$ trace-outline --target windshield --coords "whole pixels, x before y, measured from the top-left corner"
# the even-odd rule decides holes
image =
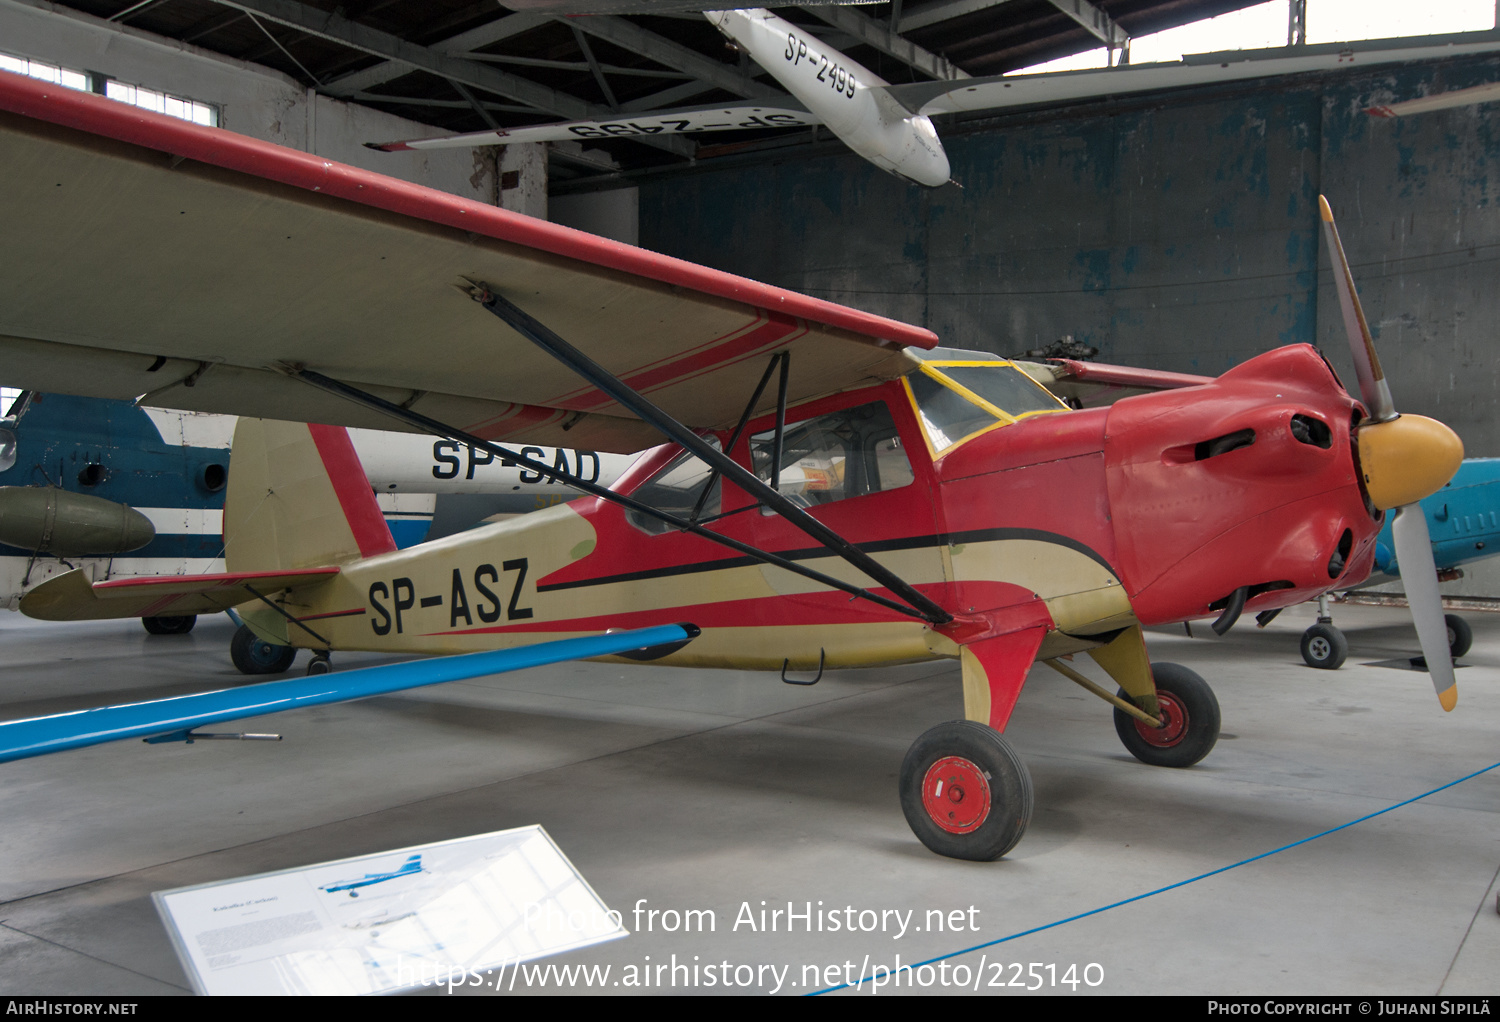
[[[1011,364],[1003,361],[983,362],[967,360],[963,363],[927,363],[906,377],[921,421],[935,452],[939,453],[984,430],[1013,422],[1028,415],[1068,410],[1064,404]]]

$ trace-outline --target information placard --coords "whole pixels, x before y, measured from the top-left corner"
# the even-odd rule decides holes
[[[610,911],[540,826],[532,826],[157,893],[152,895],[195,990],[205,994],[362,994],[395,992],[427,986],[477,984],[485,973],[627,935],[618,915]]]

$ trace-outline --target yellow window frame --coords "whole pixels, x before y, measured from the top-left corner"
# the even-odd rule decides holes
[[[918,369],[946,388],[955,392],[980,408],[996,417],[997,421],[972,432],[940,449],[934,447],[931,436],[923,422],[921,412],[908,378],[903,377],[902,384],[908,400],[917,418],[919,427],[930,455],[933,459],[980,436],[1031,417],[1071,410],[1010,360],[947,360],[921,363]],[[985,367],[998,365],[1012,367],[1038,389],[1058,403],[1058,408],[1033,410],[1014,415],[1007,412],[942,372],[942,367]]]

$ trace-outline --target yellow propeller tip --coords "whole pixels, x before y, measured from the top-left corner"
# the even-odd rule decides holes
[[[1325,197],[1319,194],[1319,206],[1321,219],[1325,222],[1332,223],[1334,218],[1329,205]]]
[[[1453,685],[1437,695],[1442,707],[1445,711],[1450,712],[1455,708],[1457,700],[1457,690],[1456,685]]]

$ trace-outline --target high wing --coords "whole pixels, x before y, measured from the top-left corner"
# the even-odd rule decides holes
[[[1137,92],[1206,85],[1265,77],[1447,57],[1500,50],[1500,33],[1486,32],[1427,37],[1421,40],[1389,39],[1249,50],[1237,50],[1184,56],[1182,61],[1125,65],[1104,69],[890,85],[887,91],[908,109],[929,116],[1063,102]]]
[[[1213,383],[1212,377],[1059,358],[1041,362],[1017,361],[1016,365],[1054,394],[1074,407],[1082,408],[1101,407],[1123,398],[1140,394]]]
[[[1494,102],[1500,99],[1500,83],[1489,83],[1482,85],[1437,93],[1415,99],[1372,106],[1366,109],[1366,113],[1377,117],[1392,118],[1463,106]]]
[[[466,281],[481,282],[539,320],[692,429],[731,426],[773,353],[789,350],[795,366],[787,399],[796,402],[898,376],[911,367],[902,347],[935,345],[932,332],[220,130],[199,126],[7,72],[0,77],[0,214],[8,238],[0,258],[0,359],[10,386],[116,398],[145,397],[152,405],[337,425],[403,429],[378,412],[333,399],[292,374],[305,369],[483,437],[628,453],[660,442],[653,430],[468,299]],[[767,392],[756,411],[771,411],[777,395]]]
[[[387,152],[504,144],[628,137],[648,138],[664,134],[803,127],[821,124],[822,118],[791,97],[775,104],[694,106],[665,111],[626,115],[611,121],[583,120],[504,129],[487,130],[452,136],[381,143],[365,143],[367,147]]]

